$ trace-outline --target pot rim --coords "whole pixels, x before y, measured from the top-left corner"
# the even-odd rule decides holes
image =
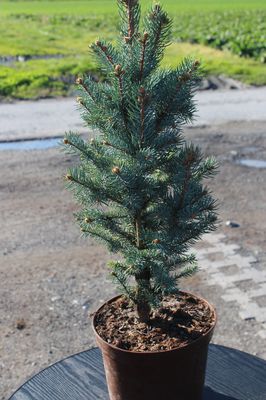
[[[200,336],[192,342],[183,345],[179,347],[167,350],[147,351],[135,351],[123,349],[113,345],[113,344],[109,343],[100,336],[97,331],[95,325],[95,318],[97,314],[106,304],[111,303],[123,295],[121,294],[113,297],[107,301],[103,304],[94,312],[92,322],[92,327],[96,338],[108,346],[112,348],[117,351],[120,351],[127,354],[127,353],[143,355],[144,354],[153,354],[151,355],[165,353],[182,350],[197,343],[201,340],[208,336],[210,332],[214,330],[217,322],[217,314],[215,309],[213,305],[209,303],[206,299],[194,294],[190,292],[179,290],[179,293],[184,293],[196,298],[204,301],[209,307],[212,312],[214,317],[214,321],[212,325],[209,330]]]

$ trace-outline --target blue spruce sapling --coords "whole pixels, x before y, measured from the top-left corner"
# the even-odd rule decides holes
[[[209,191],[203,184],[203,180],[212,176],[217,171],[214,158],[204,158],[199,148],[186,141],[181,132],[183,124],[191,121],[195,110],[193,96],[200,77],[200,66],[198,61],[186,59],[175,69],[160,69],[159,65],[169,41],[171,21],[159,4],[154,5],[143,20],[143,32],[139,31],[140,8],[138,0],[118,0],[121,22],[121,34],[115,46],[99,39],[90,47],[105,76],[105,81],[97,83],[89,75],[77,79],[80,95],[78,99],[83,119],[88,126],[97,130],[98,135],[89,141],[84,141],[79,135],[69,132],[64,139],[64,145],[67,152],[79,155],[79,164],[68,171],[66,177],[69,188],[73,191],[82,209],[75,216],[85,236],[89,235],[105,243],[110,251],[121,255],[121,261],[110,261],[111,276],[125,294],[135,305],[140,321],[148,322],[152,307],[157,307],[164,295],[177,293],[179,279],[191,275],[197,268],[195,256],[188,253],[189,247],[205,233],[215,229],[216,213],[216,204]]]

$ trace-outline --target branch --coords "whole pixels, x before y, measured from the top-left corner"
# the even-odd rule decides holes
[[[148,23],[147,25],[148,29],[152,34],[153,39],[152,41],[151,54],[154,58],[155,65],[158,63],[163,55],[163,52],[167,44],[169,37],[171,22],[166,13],[164,12],[159,4],[155,4],[148,18]]]
[[[76,101],[82,106],[85,108],[86,108],[87,111],[90,112],[90,110],[86,105],[84,102],[82,97],[77,97]]]
[[[176,87],[176,91],[172,93],[172,94],[169,98],[168,96],[168,101],[165,108],[161,111],[157,118],[156,125],[156,130],[159,131],[160,125],[163,119],[169,112],[169,110],[172,105],[174,99],[178,92],[182,87],[185,84],[192,78],[193,78],[193,75],[200,65],[200,62],[197,60],[195,60],[189,70],[184,72],[180,75],[177,77],[178,81]]]
[[[123,96],[124,98],[123,93],[123,85],[121,76],[118,77],[119,81],[119,91],[121,99],[122,105],[123,108]]]
[[[74,182],[92,191],[93,191],[91,187],[84,182],[79,181],[78,179],[69,174],[67,174],[65,178],[70,181],[73,182]],[[103,190],[102,191],[104,194],[108,199],[109,200],[114,202],[118,204],[123,206],[123,203],[117,199],[116,199],[108,193]],[[94,188],[95,192],[99,192],[97,188]],[[103,203],[105,202],[101,200],[100,202]]]
[[[117,64],[114,69],[115,69],[115,75],[118,79],[119,92],[121,100],[122,114],[123,112],[125,126],[126,130],[128,130],[127,121],[127,110],[124,103],[124,96],[123,85],[122,76],[125,74],[125,70],[123,70],[120,64]]]
[[[156,131],[159,132],[160,130],[160,125],[163,120],[165,116],[169,114],[169,110],[172,105],[173,102],[178,92],[181,88],[181,85],[179,81],[178,84],[176,86],[176,92],[171,95],[173,96],[168,97],[168,103],[167,103],[165,108],[161,111],[157,118],[156,123]]]
[[[144,88],[142,87],[140,87],[139,92],[140,96],[139,94],[138,100],[140,103],[140,114],[141,124],[140,135],[141,143],[143,143],[144,137],[144,129],[145,111],[145,103],[147,99],[146,93]]]
[[[103,143],[102,144],[113,148],[117,150],[122,152],[123,153],[127,154],[131,156],[132,154],[126,149],[121,148],[112,144],[109,142],[105,140],[101,142]]]
[[[115,66],[115,64],[112,57],[107,53],[107,49],[108,50],[106,46],[105,46],[98,40],[97,42],[96,40],[96,45],[100,48],[105,55],[108,61],[109,61],[111,65]]]
[[[77,85],[81,85],[83,88],[91,98],[94,102],[95,100],[95,98],[94,97],[88,88],[86,87],[84,82],[82,78],[77,78],[76,83]]]
[[[111,233],[113,229],[118,235],[122,236],[122,237],[130,242],[130,244],[134,246],[134,238],[130,233],[123,231],[119,225],[117,225],[113,220],[112,222],[112,218],[107,217],[109,216],[104,216],[102,219],[106,221],[107,221],[107,226],[106,224],[105,228],[111,230]],[[108,222],[111,223],[111,226],[108,226]]]
[[[66,138],[63,140],[64,144],[68,144],[68,145],[73,147],[79,151],[87,156],[87,154],[85,150],[78,146],[74,143],[69,140],[69,139]]]
[[[137,5],[138,1],[136,0],[122,0],[127,10],[128,26],[128,37],[130,38],[134,35],[135,31],[134,16],[134,7]]]
[[[111,277],[112,276],[117,279],[117,280],[127,294],[129,298],[132,302],[135,302],[135,300],[133,296],[132,296],[130,291],[127,288],[125,284],[125,281],[118,276],[120,275],[116,274],[113,270],[111,273]]]
[[[122,68],[120,64],[118,64],[114,66],[115,74],[116,78],[117,77],[119,81],[119,91],[121,99],[122,101],[123,99],[123,89],[122,76],[125,72]]]
[[[146,45],[148,37],[148,33],[146,32],[145,32],[143,37],[142,44],[142,53],[140,63],[140,74],[139,78],[140,82],[142,80],[144,64],[145,54]]]
[[[183,205],[186,192],[187,192],[189,181],[192,175],[191,174],[191,169],[190,171],[191,165],[195,160],[195,154],[190,150],[184,162],[185,163],[186,171],[183,186],[180,196],[180,199],[177,207],[176,210],[179,211],[183,208]]]
[[[136,245],[139,250],[140,248],[140,237],[141,223],[141,219],[139,214],[136,218],[135,224],[136,236]]]

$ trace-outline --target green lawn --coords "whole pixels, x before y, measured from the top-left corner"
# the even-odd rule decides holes
[[[41,14],[52,15],[56,14],[87,15],[92,13],[98,16],[100,15],[115,14],[117,10],[116,5],[116,1],[112,0],[102,0],[98,1],[94,0],[74,0],[64,1],[56,0],[22,1],[24,0],[16,1],[1,0],[1,15],[6,15],[15,13],[20,14]],[[266,7],[265,0],[222,0],[218,1],[212,0],[165,0],[160,2],[171,14],[175,14],[192,11],[200,11],[206,12],[213,11],[244,10],[265,9]],[[140,2],[144,9],[148,7],[152,4],[152,0],[141,0]]]
[[[60,55],[64,58],[56,59],[32,60],[23,63],[19,62],[0,66],[0,98],[36,98],[42,96],[65,95],[74,88],[69,84],[79,72],[97,72],[88,52],[88,45],[100,36],[114,41],[118,28],[116,0],[62,1],[58,0],[44,1],[8,1],[2,0],[0,7],[0,56],[33,55]],[[174,65],[184,56],[191,55],[202,59],[206,72],[210,74],[224,74],[246,82],[259,85],[266,84],[266,21],[266,2],[261,0],[249,1],[231,1],[225,0],[218,2],[211,0],[166,0],[161,2],[173,18],[173,45],[168,49],[163,64]],[[141,0],[144,9],[150,5],[151,1]]]

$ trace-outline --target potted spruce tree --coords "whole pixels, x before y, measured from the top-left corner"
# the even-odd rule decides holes
[[[140,8],[138,0],[118,0],[121,22],[121,34],[116,46],[99,39],[91,48],[105,76],[105,81],[98,83],[88,76],[77,78],[80,95],[78,99],[84,121],[98,132],[95,138],[85,142],[78,134],[68,133],[64,140],[65,150],[80,157],[80,164],[68,171],[66,177],[69,188],[74,191],[82,209],[75,215],[83,233],[98,239],[107,245],[110,251],[121,255],[120,259],[109,262],[110,274],[121,290],[121,294],[105,303],[94,315],[93,325],[97,341],[102,351],[111,399],[134,400],[164,400],[201,400],[208,345],[216,322],[216,315],[212,306],[206,301],[196,296],[179,290],[179,280],[194,273],[197,268],[195,255],[188,253],[189,247],[205,233],[215,229],[216,213],[216,203],[203,181],[215,174],[216,164],[214,158],[204,158],[199,148],[184,139],[181,131],[183,124],[191,120],[195,110],[193,95],[200,77],[200,63],[186,58],[176,69],[160,69],[159,64],[169,40],[171,21],[159,4],[154,5],[143,20],[143,32],[139,30]]]

